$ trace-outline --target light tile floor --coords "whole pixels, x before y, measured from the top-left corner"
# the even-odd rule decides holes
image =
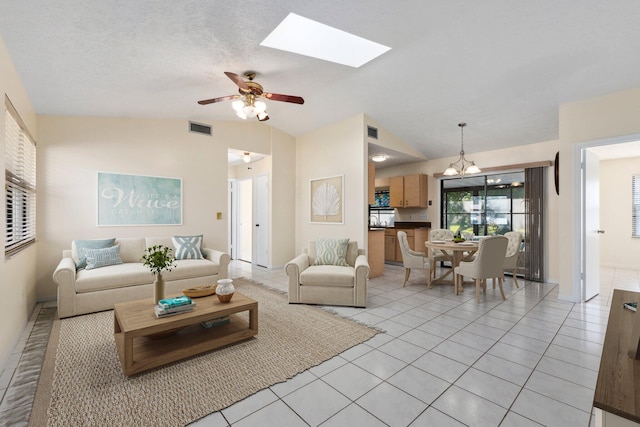
[[[369,280],[368,308],[326,307],[330,311],[382,329],[386,332],[286,381],[263,390],[225,409],[193,423],[193,427],[240,426],[499,426],[593,426],[592,401],[613,287],[640,291],[640,271],[608,268],[601,268],[601,294],[584,304],[573,304],[559,301],[557,285],[528,282],[517,290],[509,277],[505,284],[506,301],[502,301],[497,290],[489,288],[481,304],[476,304],[474,288],[469,288],[460,296],[454,296],[450,286],[440,285],[426,290],[424,272],[414,271],[407,287],[401,288],[403,267],[386,264],[385,275]],[[55,308],[48,304],[38,304],[20,341],[6,362],[0,375],[0,425],[26,426]],[[287,279],[283,269],[269,270],[233,260],[230,267],[230,277],[247,277],[286,293]]]

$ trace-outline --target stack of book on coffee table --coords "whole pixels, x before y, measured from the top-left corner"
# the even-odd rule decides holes
[[[186,312],[193,310],[196,304],[189,297],[183,296],[179,296],[160,300],[157,305],[154,306],[155,313],[158,318],[163,317],[169,316]]]

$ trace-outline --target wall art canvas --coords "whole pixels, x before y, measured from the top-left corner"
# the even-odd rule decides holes
[[[182,180],[178,178],[157,177],[114,173],[98,172],[98,215],[97,222],[99,226],[146,225],[182,225]]]
[[[310,180],[310,223],[342,224],[344,221],[343,176],[336,176],[334,177],[315,179]]]

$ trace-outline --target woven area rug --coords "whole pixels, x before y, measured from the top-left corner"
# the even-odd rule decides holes
[[[113,336],[113,311],[102,312],[55,321],[33,408],[30,426],[99,426],[103,425],[140,426],[175,426],[187,424],[230,405],[266,387],[286,380],[374,336],[377,331],[314,307],[288,304],[286,297],[246,279],[234,279],[235,289],[259,302],[259,334],[252,339],[217,351],[210,352],[127,378],[122,373]]]

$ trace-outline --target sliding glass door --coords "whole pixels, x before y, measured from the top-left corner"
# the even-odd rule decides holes
[[[525,231],[524,172],[514,172],[502,174],[477,176],[448,179],[442,179],[441,184],[442,215],[441,222],[443,228],[447,228],[455,232],[472,233],[477,236],[503,234],[511,230],[519,231],[524,235]]]

